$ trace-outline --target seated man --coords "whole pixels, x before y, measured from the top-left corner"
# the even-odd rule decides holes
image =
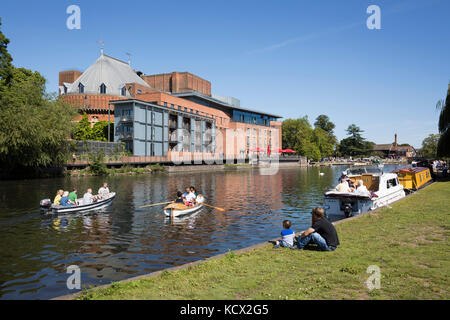
[[[90,187],[84,195],[83,198],[83,205],[92,204],[97,198],[94,196],[92,196],[92,190]]]
[[[349,186],[346,180],[341,180],[341,181],[335,188],[336,191],[341,192],[346,192],[346,193],[354,191],[349,187]]]
[[[323,209],[319,207],[315,207],[312,211],[312,226],[298,237],[297,241],[297,245],[299,249],[303,249],[307,244],[311,242],[317,244],[320,250],[325,251],[334,251],[339,244],[338,236],[333,224],[325,218],[325,213]]]
[[[77,204],[76,200],[77,198],[77,188],[73,188],[73,190],[70,194],[69,192],[69,198],[72,203]]]
[[[110,191],[109,190],[107,183],[105,182],[101,188],[99,188],[98,193],[100,199],[107,199],[109,196]]]
[[[362,180],[358,180],[356,192],[357,195],[364,196],[370,196],[370,193],[365,185],[364,185]]]
[[[60,204],[61,206],[70,207],[75,205],[69,198],[69,193],[68,191],[64,191],[62,198],[61,196]]]

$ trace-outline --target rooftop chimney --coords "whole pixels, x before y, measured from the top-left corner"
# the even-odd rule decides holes
[[[397,147],[397,134],[395,134],[395,139],[394,146]]]

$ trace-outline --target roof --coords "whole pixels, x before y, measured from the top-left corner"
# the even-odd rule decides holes
[[[265,115],[276,118],[282,118],[282,116],[270,114],[265,112],[250,109],[238,107],[232,105],[220,100],[216,99],[212,97],[206,96],[200,93],[193,91],[192,92],[174,93],[170,93],[174,96],[181,97],[186,97],[193,96],[200,99],[217,104],[223,107],[230,109],[240,110],[240,111],[256,113],[256,114]]]
[[[376,151],[382,151],[387,150],[387,151],[391,150],[392,146],[392,144],[376,144],[375,146],[374,144],[373,150]]]
[[[105,84],[106,88],[106,94],[113,95],[121,95],[121,91],[126,83],[137,83],[147,87],[151,87],[133,71],[128,63],[114,58],[104,54],[100,54],[102,55],[73,83],[67,88],[67,93],[79,93],[79,82],[84,86],[84,93],[90,93],[99,94],[101,84]]]

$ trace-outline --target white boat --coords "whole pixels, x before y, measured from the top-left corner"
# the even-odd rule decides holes
[[[185,215],[190,214],[199,210],[203,207],[204,198],[202,195],[198,195],[196,200],[197,204],[193,206],[187,206],[181,203],[172,203],[168,205],[164,208],[164,214],[167,216],[172,217],[176,217]]]
[[[108,198],[106,199],[94,201],[93,203],[85,205],[81,204],[83,199],[76,199],[78,205],[70,206],[69,207],[65,206],[57,205],[53,204],[49,205],[48,204],[49,199],[41,200],[41,209],[51,211],[54,213],[73,213],[84,212],[101,209],[111,204],[116,195],[116,192],[111,192]]]
[[[366,194],[359,194],[356,192],[339,192],[335,190],[328,191],[324,195],[324,207],[326,214],[338,215],[341,214],[348,217],[359,214],[385,206],[398,200],[405,197],[405,192],[402,185],[399,183],[397,174],[393,173],[385,173],[378,167],[360,167],[347,169],[347,175],[355,186],[358,180],[362,180],[368,191]]]

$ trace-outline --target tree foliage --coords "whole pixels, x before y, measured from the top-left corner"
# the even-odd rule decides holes
[[[438,134],[430,134],[429,136],[424,139],[422,143],[422,147],[419,151],[419,153],[422,157],[426,158],[430,158],[432,159],[436,157],[438,148],[438,143],[440,139],[440,135]]]
[[[93,127],[91,127],[88,118],[87,114],[83,114],[82,118],[76,125],[72,135],[73,139],[78,140],[88,140],[103,141],[107,141],[108,133],[108,121],[100,121],[95,123]],[[110,127],[111,131],[113,125],[111,122]]]
[[[440,115],[438,127],[440,134],[440,138],[438,142],[437,149],[437,153],[436,153],[438,157],[450,157],[450,84],[449,84],[445,103],[442,107]]]
[[[283,149],[287,148],[295,150],[297,154],[311,158],[317,161],[326,156],[331,156],[334,152],[334,144],[332,138],[330,141],[330,134],[332,135],[332,127],[330,132],[326,131],[319,126],[312,128],[307,116],[296,119],[287,119],[282,122],[282,133]]]
[[[364,156],[368,156],[372,155],[374,143],[365,140],[362,136],[362,134],[364,131],[354,124],[350,124],[346,130],[349,137],[342,139],[339,145],[339,152],[344,156],[350,156],[355,157]]]
[[[72,128],[72,120],[75,114],[74,109],[56,97],[45,93],[45,79],[37,72],[22,68],[16,68],[11,63],[12,59],[7,50],[8,39],[0,32],[0,149],[0,167],[4,170],[13,170],[19,168],[28,168],[45,167],[60,164],[66,160],[70,145],[67,139],[70,135]]]

